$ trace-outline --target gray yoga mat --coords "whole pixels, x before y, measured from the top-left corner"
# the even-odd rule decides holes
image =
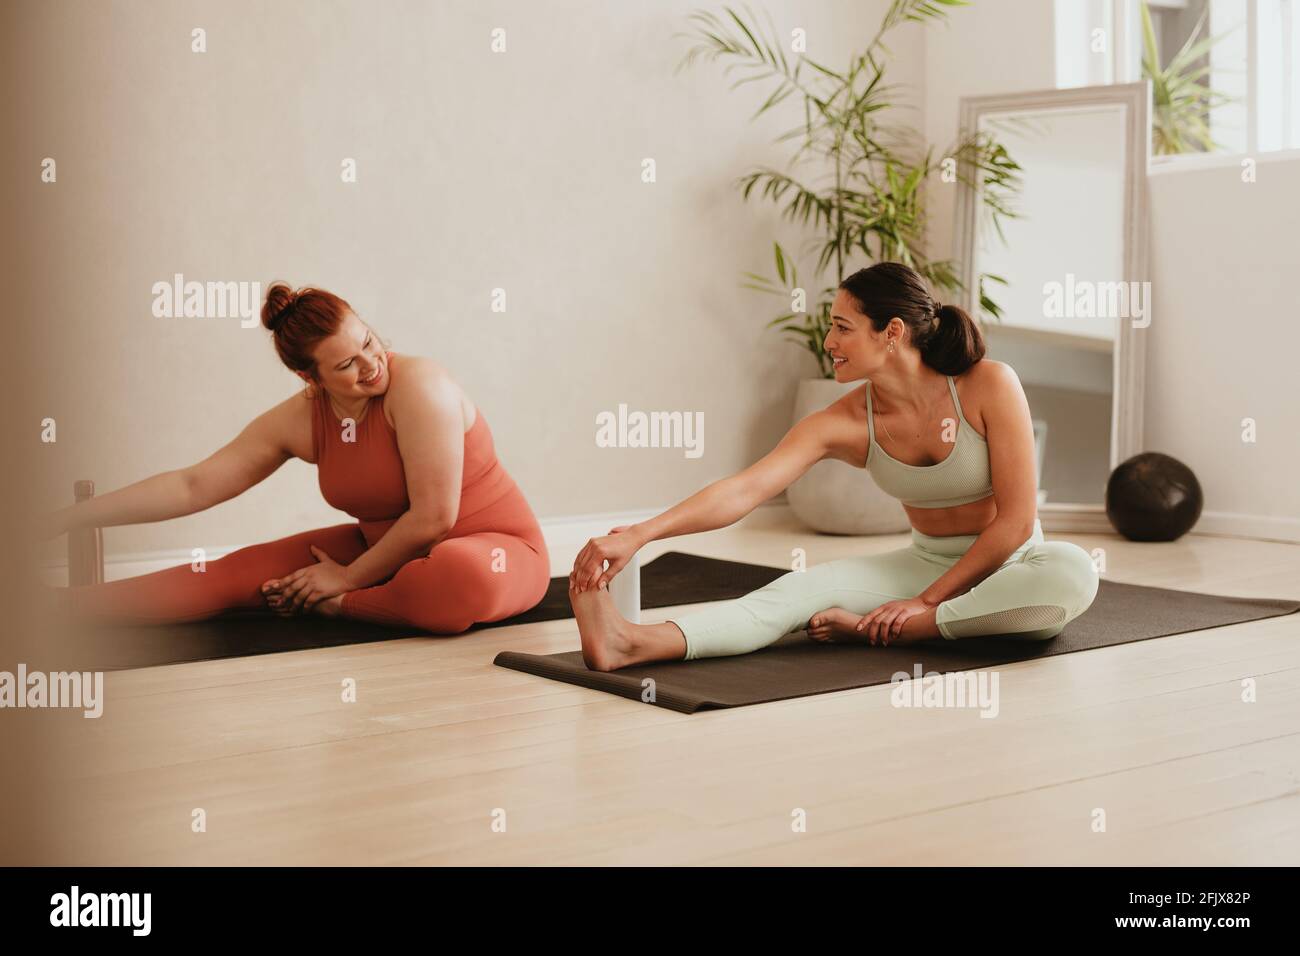
[[[1242,598],[1135,585],[1102,580],[1094,603],[1055,638],[1041,643],[996,636],[922,642],[887,647],[853,644],[826,644],[810,640],[804,631],[789,634],[768,647],[746,655],[638,665],[607,673],[587,670],[578,651],[546,655],[502,651],[493,661],[500,666],[641,701],[647,677],[655,682],[653,704],[683,713],[748,705],[888,683],[897,671],[912,675],[918,663],[923,674],[973,670],[1079,651],[1111,646],[1295,613],[1300,607],[1300,600]]]

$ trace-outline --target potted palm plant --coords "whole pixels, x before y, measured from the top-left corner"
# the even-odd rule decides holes
[[[891,119],[904,108],[896,99],[896,87],[883,82],[888,50],[883,40],[900,25],[946,19],[948,7],[969,5],[959,0],[893,0],[869,44],[838,72],[798,52],[788,57],[769,18],[764,30],[750,11],[696,12],[690,15],[692,45],[677,68],[702,60],[726,62],[725,72],[740,71],[735,86],[766,81],[772,89],[751,120],[791,98],[802,101],[803,121],[777,139],[799,143],[785,170],[759,167],[737,181],[745,200],[757,198],[781,205],[784,218],[800,226],[815,257],[813,291],[801,286],[796,260],[778,240],[773,243],[773,274],[745,273],[745,286],[783,298],[787,307],[769,322],[814,356],[821,376],[800,382],[792,421],[833,402],[857,383],[837,383],[823,345],[838,284],[848,271],[876,261],[899,261],[917,270],[943,296],[961,289],[957,262],[925,254],[927,184],[962,182],[979,187],[983,208],[1000,232],[999,216],[1014,217],[1010,205],[1020,186],[1019,166],[988,133],[964,131],[942,155],[923,143],[911,125]],[[815,530],[848,534],[893,533],[909,527],[900,504],[880,491],[860,470],[839,461],[822,461],[790,486],[786,495],[794,514]],[[985,281],[1004,282],[999,276],[981,275],[978,292],[982,312],[997,320],[1001,309],[985,292]]]

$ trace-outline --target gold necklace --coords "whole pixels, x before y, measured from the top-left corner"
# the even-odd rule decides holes
[[[893,443],[897,444],[897,439],[895,439],[888,427],[887,423],[883,423],[886,432],[890,438]],[[921,438],[923,433],[923,432],[915,437]],[[869,386],[875,391],[874,390],[874,385]],[[932,409],[935,406],[931,406]],[[929,417],[927,414],[927,418]]]
[[[327,392],[331,406],[335,411],[336,416],[340,421],[354,417],[346,414],[338,415],[338,407],[332,395]],[[370,399],[368,398],[366,404],[362,409],[360,418],[352,418],[357,425],[367,416],[370,405]]]

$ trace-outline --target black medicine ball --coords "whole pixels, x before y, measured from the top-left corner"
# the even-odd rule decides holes
[[[1147,452],[1133,456],[1116,467],[1108,480],[1105,496],[1106,512],[1113,526],[1120,534],[1133,541],[1173,541],[1191,529],[1199,518],[1203,502],[1202,490],[1196,477],[1190,468],[1175,458],[1158,452]]]

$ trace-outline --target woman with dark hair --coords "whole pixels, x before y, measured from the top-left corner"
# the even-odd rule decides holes
[[[1029,407],[1013,368],[987,359],[979,326],[960,308],[935,302],[920,275],[901,263],[885,262],[859,271],[842,281],[832,307],[832,324],[824,343],[838,382],[866,379],[867,383],[795,424],[770,453],[743,471],[714,483],[654,518],[590,540],[575,560],[569,591],[588,668],[605,671],[649,661],[747,654],[805,626],[814,640],[850,639],[882,644],[998,634],[1037,640],[1051,639],[1091,605],[1100,581],[1090,554],[1071,542],[1045,542],[1037,513],[1035,450]],[[866,468],[881,488],[901,501],[912,525],[910,546],[886,553],[837,560],[792,572],[737,600],[720,603],[652,625],[631,624],[618,614],[605,587],[637,550],[649,541],[724,527],[735,522],[827,457]]]
[[[308,386],[256,418],[231,442],[198,464],[158,475],[53,513],[49,533],[163,520],[202,511],[239,494],[268,477],[292,456],[317,465],[323,498],[358,520],[243,548],[203,566],[185,565],[128,579],[64,589],[71,612],[97,619],[150,623],[196,620],[237,609],[266,609],[282,615],[311,612],[451,634],[527,611],[541,600],[549,584],[549,558],[540,526],[519,488],[499,463],[486,419],[448,372],[431,359],[385,350],[378,335],[356,316],[346,301],[326,291],[276,283],[268,290],[261,316],[282,362]]]

